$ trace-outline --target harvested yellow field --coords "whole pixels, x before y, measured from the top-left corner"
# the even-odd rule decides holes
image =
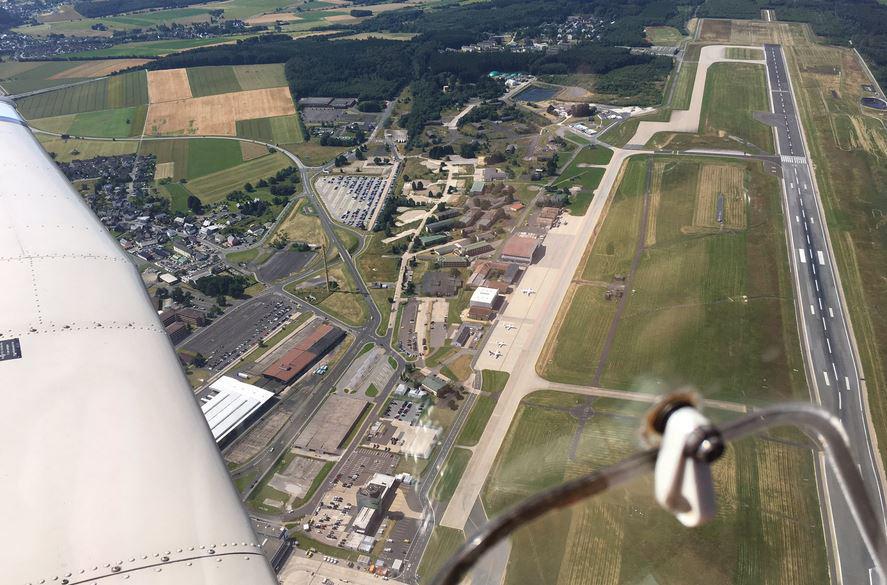
[[[236,136],[236,121],[296,114],[289,88],[283,87],[238,92],[149,104],[145,131],[151,134],[221,135]]]
[[[147,76],[149,99],[150,104],[168,102],[172,102],[192,97],[189,80],[186,69],[181,68],[179,69],[157,71],[148,71]]]
[[[662,197],[661,189],[663,176],[666,168],[666,163],[662,161],[656,161],[653,165],[651,184],[649,210],[645,238],[645,246],[649,247],[656,244],[656,222],[658,215]]]
[[[358,19],[348,14],[339,14],[330,16],[324,18],[325,21],[330,22],[357,21]],[[369,5],[366,9],[370,9]]]
[[[268,148],[262,145],[249,142],[240,142],[242,157],[244,162],[258,158],[268,153]]]
[[[149,59],[116,59],[112,60],[100,60],[84,63],[75,67],[61,72],[49,78],[51,79],[90,78],[103,77],[124,69],[132,67],[141,66],[149,62]]]
[[[166,178],[172,179],[174,175],[175,166],[175,162],[168,162],[164,163],[160,163],[156,164],[155,171],[154,180],[168,179]]]
[[[285,13],[277,13],[265,14],[249,18],[245,22],[250,25],[262,25],[273,24],[278,21],[287,22],[301,20],[301,17],[296,14],[291,12]]]
[[[742,229],[746,228],[746,195],[744,187],[744,174],[742,168],[732,165],[706,165],[704,172],[699,173],[693,222],[693,227]],[[717,223],[717,202],[720,193],[724,195],[724,224]]]

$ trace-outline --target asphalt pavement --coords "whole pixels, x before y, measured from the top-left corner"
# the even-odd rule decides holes
[[[821,204],[811,174],[810,162],[781,45],[765,45],[767,71],[773,115],[771,122],[776,127],[778,152],[782,165],[784,202],[789,239],[792,270],[795,279],[798,313],[808,369],[808,378],[822,405],[838,417],[846,429],[856,461],[875,508],[883,525],[885,514],[884,498],[865,413],[863,380],[855,356],[845,316],[845,309],[821,212]],[[837,557],[834,568],[839,583],[877,583],[877,577],[871,574],[874,564],[866,551],[841,489],[831,471],[826,469],[827,504],[831,511],[834,532],[833,547]]]

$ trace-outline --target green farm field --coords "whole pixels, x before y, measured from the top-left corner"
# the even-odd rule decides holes
[[[148,28],[163,24],[186,24],[200,22],[210,22],[210,10],[203,8],[186,7],[129,14],[125,15],[96,18],[85,18],[81,20],[63,20],[42,23],[37,25],[17,27],[14,31],[33,36],[46,36],[52,34],[60,34],[74,36],[111,36],[115,30],[130,30],[136,28]],[[99,31],[91,28],[97,24],[101,24],[107,27],[108,31]]]
[[[242,188],[246,182],[254,182],[272,175],[284,168],[290,166],[290,160],[282,154],[276,153],[263,156],[244,163],[226,167],[222,170],[205,174],[196,179],[189,181],[188,190],[199,197],[204,204],[210,204],[220,201],[231,191]],[[204,170],[207,166],[215,161],[211,151],[205,150],[194,160],[195,154],[192,150],[189,156],[188,168]],[[226,141],[237,147],[236,156],[240,156],[239,147],[237,141]],[[235,157],[234,150],[228,156]]]
[[[73,160],[81,160],[93,158],[99,156],[112,156],[135,153],[138,145],[137,141],[113,141],[109,140],[91,141],[71,139],[65,140],[38,134],[38,138],[45,150],[54,155],[57,162],[69,162]]]
[[[32,120],[31,126],[45,131],[70,134],[74,136],[119,138],[139,136],[143,132],[147,111],[147,106],[132,107],[103,110]]]
[[[511,536],[511,550],[505,578],[505,584],[576,585],[587,583],[656,583],[660,585],[690,585],[728,582],[740,585],[764,583],[826,584],[829,576],[814,473],[812,449],[804,443],[777,442],[767,438],[737,443],[713,468],[719,507],[717,518],[704,527],[691,530],[682,527],[652,500],[653,487],[649,477],[560,511],[547,514]],[[637,431],[643,420],[643,405],[608,399],[587,400],[584,396],[542,391],[528,395],[519,407],[481,496],[488,514],[494,516],[520,500],[550,486],[613,463],[637,450]],[[580,422],[574,408],[578,404],[591,405],[591,415]]]
[[[64,115],[145,105],[148,103],[147,80],[144,70],[100,79],[93,82],[49,92],[21,99],[17,103],[19,110],[26,119],[37,119]]]
[[[156,158],[158,163],[174,163],[173,179],[177,181],[182,179],[193,180],[215,173],[236,167],[243,163],[242,153],[237,140],[209,139],[146,140],[141,143],[140,154],[153,154]]]
[[[192,95],[198,97],[243,91],[281,87],[287,86],[283,65],[279,64],[264,64],[262,65],[213,66],[188,68],[187,73]]]
[[[236,121],[236,134],[241,137],[273,144],[286,144],[300,142],[304,140],[299,121],[296,115],[281,116]]]
[[[778,183],[756,163],[743,164],[718,160],[656,158],[652,161],[650,207],[645,234],[639,234],[643,211],[643,196],[647,162],[642,159],[630,162],[600,232],[578,273],[580,285],[558,317],[558,324],[538,365],[544,376],[555,381],[590,384],[602,358],[603,340],[610,330],[617,300],[604,301],[604,290],[617,274],[628,275],[639,237],[644,239],[644,248],[634,277],[627,283],[630,290],[598,383],[605,387],[658,393],[688,383],[707,397],[751,404],[808,397],[804,382],[784,240]],[[719,228],[712,218],[718,192],[724,192],[728,223]]]
[[[52,77],[74,68],[83,64],[83,61],[60,61],[38,62],[34,61],[26,62],[6,61],[8,62],[0,62],[0,85],[10,94],[22,93],[86,80],[88,78],[76,78],[52,79]]]

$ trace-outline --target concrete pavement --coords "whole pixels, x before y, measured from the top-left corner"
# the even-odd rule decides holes
[[[686,110],[671,110],[669,122],[658,122],[644,121],[640,122],[634,136],[628,141],[627,148],[642,146],[646,144],[656,133],[665,131],[676,132],[697,133],[699,129],[699,124],[708,70],[712,64],[720,62],[763,63],[763,61],[737,60],[725,58],[727,45],[709,45],[702,48],[697,67],[692,93],[690,107]],[[753,48],[758,49],[761,47],[741,47],[737,46],[734,48]]]

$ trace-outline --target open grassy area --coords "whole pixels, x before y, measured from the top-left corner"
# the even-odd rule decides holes
[[[315,213],[306,211],[310,206],[307,199],[301,199],[295,204],[287,217],[280,224],[271,239],[275,239],[279,234],[285,234],[290,242],[304,242],[319,245],[326,243],[326,238],[320,221]]]
[[[211,66],[207,67],[196,67],[187,69],[187,74],[192,96],[199,97],[241,91],[240,85],[235,74],[232,66]]]
[[[469,449],[454,448],[448,456],[433,488],[431,493],[431,497],[438,502],[447,502],[452,497],[472,454]]]
[[[146,106],[135,107],[80,113],[33,120],[29,123],[32,127],[50,132],[85,137],[100,137],[117,138],[137,136],[141,134],[144,128],[146,114],[147,110]]]
[[[605,172],[604,167],[592,166],[608,163],[612,155],[612,151],[602,147],[585,147],[562,172],[557,181],[552,185],[558,188],[564,188],[571,189],[571,199],[569,209],[572,215],[584,215]],[[577,191],[572,190],[578,187]]]
[[[85,80],[79,77],[60,79],[54,77],[82,65],[83,61],[52,61],[44,62],[28,61],[24,62],[14,61],[0,62],[0,84],[11,94],[22,93]]]
[[[476,446],[479,441],[496,405],[496,397],[485,395],[479,395],[457,439],[457,444],[467,446]]]
[[[730,59],[753,60],[764,60],[765,57],[762,49],[758,49],[741,47],[726,47],[725,54],[726,58]]]
[[[280,146],[298,156],[300,160],[307,165],[312,166],[318,166],[330,161],[347,149],[342,147],[322,146],[315,140],[301,142],[280,144]]]
[[[506,386],[510,374],[507,372],[487,369],[482,371],[482,382],[481,391],[494,393],[499,392]]]
[[[683,149],[695,147],[714,147],[770,153],[774,152],[772,129],[754,118],[754,112],[770,112],[764,65],[748,63],[715,63],[709,67],[701,111],[698,136],[684,133],[660,132],[651,139],[650,146],[660,149]]]
[[[668,26],[649,26],[645,28],[646,38],[651,44],[661,46],[676,46],[680,44],[684,37],[678,29]]]
[[[92,140],[88,141],[84,140],[54,138],[43,135],[38,135],[40,141],[45,150],[55,155],[55,160],[59,162],[69,162],[73,160],[81,160],[93,158],[97,156],[111,156],[135,153],[138,143],[134,141],[129,142],[108,140],[104,141]]]
[[[442,526],[435,526],[420,564],[418,572],[420,577],[419,584],[426,585],[431,582],[435,574],[443,565],[446,561],[465,541],[465,535],[463,531]]]
[[[544,517],[513,534],[505,584],[659,583],[688,585],[729,582],[744,585],[772,582],[798,584],[830,582],[820,516],[811,449],[804,444],[759,439],[737,443],[714,467],[713,473],[719,500],[718,517],[703,527],[687,531],[653,501],[650,477]],[[594,399],[590,416],[580,421],[573,406],[587,403],[584,396],[537,391],[523,399],[482,494],[487,513],[494,516],[516,502],[547,487],[613,463],[636,450],[636,433],[642,422],[643,406],[615,400]]]
[[[78,113],[146,105],[148,101],[147,80],[144,70],[98,80],[21,99],[17,103],[20,112],[27,119],[45,118]]]
[[[616,327],[612,348],[605,360],[600,386],[661,392],[687,383],[706,396],[744,403],[761,403],[809,396],[804,383],[784,241],[778,182],[758,164],[696,159],[656,157],[651,168],[651,193],[643,252],[629,289],[624,312]],[[604,300],[604,291],[618,273],[627,276],[639,235],[643,210],[644,177],[638,177],[641,160],[630,163],[599,235],[578,274],[584,280],[573,285],[538,366],[545,377],[558,381],[591,385],[601,357],[605,339],[616,311],[617,300]],[[718,193],[724,193],[727,225],[718,228],[713,216]]]
[[[277,171],[290,166],[291,160],[281,153],[274,153],[244,163],[226,167],[222,170],[204,175],[188,183],[188,189],[202,200],[205,204],[214,203],[223,199],[230,192],[237,189],[241,189],[246,182],[255,182],[263,178],[274,175]],[[219,141],[231,143],[234,148],[230,154],[232,161],[234,156],[241,157],[239,146],[236,141]],[[189,169],[197,167],[203,167],[204,161],[192,162],[195,156],[192,151],[189,160]],[[205,160],[207,165],[216,163],[217,159],[209,158]]]
[[[338,288],[329,293],[324,286],[311,288],[297,288],[293,285],[288,285],[287,290],[314,304],[335,317],[350,325],[357,326],[363,324],[368,316],[368,307],[363,296],[357,292],[355,284],[340,263],[329,268],[330,280],[338,283]]]
[[[300,142],[304,139],[297,115],[289,115],[236,121],[236,134],[241,137],[273,144],[288,144]]]

